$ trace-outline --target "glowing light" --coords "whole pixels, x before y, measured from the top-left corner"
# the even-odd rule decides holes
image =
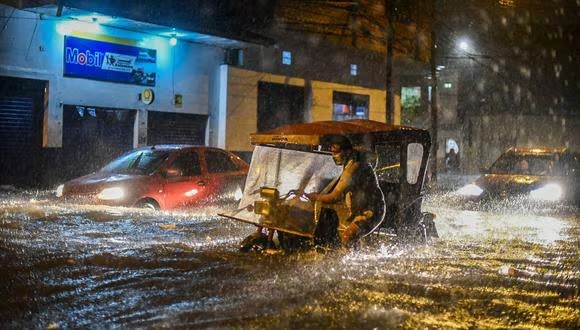
[[[57,32],[62,35],[70,35],[76,32],[97,34],[101,33],[102,29],[100,25],[90,22],[75,20],[69,20],[65,21],[59,22],[56,27]]]
[[[514,182],[516,183],[525,184],[529,184],[535,181],[534,180],[534,179],[526,175],[524,176],[519,176],[514,178]]]
[[[190,197],[192,197],[198,194],[198,189],[192,189],[192,190],[185,192],[185,196]]]
[[[563,192],[561,187],[557,184],[551,183],[530,192],[530,197],[535,200],[548,201],[557,201],[561,199]]]
[[[243,191],[239,188],[235,191],[234,197],[236,201],[238,201],[242,199],[243,195]]]
[[[529,213],[519,214],[508,212],[504,214],[491,212],[465,211],[449,210],[437,208],[437,229],[441,238],[447,241],[465,242],[470,241],[473,245],[477,242],[488,242],[492,240],[518,240],[527,241],[540,244],[551,244],[559,240],[569,238],[564,234],[569,226],[568,222],[557,217],[533,215]]]
[[[63,194],[64,185],[62,184],[60,185],[56,188],[56,193],[55,191],[56,197],[61,197]]]
[[[169,36],[170,36],[169,43],[172,47],[176,45],[177,43],[177,36],[178,36],[176,31],[175,28],[174,28]]]
[[[120,187],[109,187],[111,188],[106,188],[101,191],[98,195],[97,197],[102,200],[117,200],[123,198],[125,194],[124,189]]]
[[[465,186],[461,188],[455,192],[459,195],[466,196],[479,196],[484,191],[480,187],[475,184],[472,183]]]
[[[69,22],[62,22],[58,24],[57,23],[56,29],[57,33],[64,36],[65,35],[70,35],[72,32],[72,30]]]
[[[464,37],[457,41],[457,47],[460,51],[465,52],[467,52],[472,51],[472,47],[469,39]]]
[[[113,19],[112,17],[100,15],[98,14],[92,14],[90,15],[82,15],[74,17],[76,19],[83,22],[102,24],[110,23]]]

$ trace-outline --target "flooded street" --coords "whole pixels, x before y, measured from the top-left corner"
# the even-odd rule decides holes
[[[574,208],[500,210],[496,209],[474,210],[449,203],[446,195],[429,196],[423,210],[435,213],[440,238],[426,246],[407,246],[386,242],[375,242],[369,247],[343,254],[304,253],[292,255],[268,255],[238,252],[238,243],[254,230],[253,226],[217,216],[219,207],[185,212],[161,212],[56,203],[47,192],[3,192],[0,201],[0,258],[1,262],[0,317],[2,328],[171,328],[334,328],[387,329],[391,328],[424,329],[572,329],[580,326],[580,213]]]

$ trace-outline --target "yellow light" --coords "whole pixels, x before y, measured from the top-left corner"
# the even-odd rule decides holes
[[[266,216],[270,214],[270,206],[269,202],[265,201],[255,201],[254,204],[254,213]]]
[[[263,198],[270,200],[274,200],[279,198],[279,192],[276,188],[262,187],[260,190],[260,196]]]

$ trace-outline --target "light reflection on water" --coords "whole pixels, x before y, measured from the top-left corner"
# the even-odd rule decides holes
[[[0,258],[4,266],[0,271],[2,280],[0,314],[7,327],[96,327],[283,328],[457,328],[572,328],[580,322],[579,297],[580,278],[579,223],[578,212],[552,215],[516,212],[477,211],[453,208],[442,195],[426,201],[424,209],[437,214],[436,223],[440,238],[428,245],[413,246],[376,241],[361,250],[323,254],[312,252],[290,255],[243,254],[237,251],[237,244],[255,229],[251,226],[215,216],[221,210],[215,207],[187,212],[157,212],[133,209],[59,204],[41,193],[24,193],[0,198]]]
[[[437,211],[437,228],[441,236],[448,240],[476,240],[486,239],[509,240],[520,239],[541,244],[550,244],[560,240],[567,239],[565,231],[569,226],[566,221],[551,216],[547,216],[523,214],[492,214],[481,212],[461,210],[461,211],[439,208]]]

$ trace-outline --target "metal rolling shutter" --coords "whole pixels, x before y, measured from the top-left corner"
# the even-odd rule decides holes
[[[205,133],[208,116],[204,115],[174,113],[150,111],[148,114],[147,124],[148,122],[147,137],[148,145],[163,144],[180,144],[205,145]]]
[[[69,178],[87,174],[100,168],[123,153],[133,148],[134,125],[136,114],[135,110],[98,108],[81,106],[65,105],[63,115],[63,166],[66,170],[65,174]]]
[[[35,148],[34,139],[35,135],[34,118],[34,99],[25,97],[0,97],[0,184],[17,184],[24,183],[30,179],[35,156],[33,149]]]

